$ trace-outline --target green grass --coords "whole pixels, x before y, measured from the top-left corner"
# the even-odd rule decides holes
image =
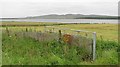
[[[93,32],[96,32],[97,34],[97,38],[100,39],[101,39],[101,37],[105,40],[113,40],[117,42],[118,40],[118,24],[68,24],[54,23],[49,23],[35,22],[37,23],[31,22],[19,22],[21,23],[15,22],[3,22],[2,25],[9,25],[7,26],[12,25],[17,25],[15,27],[13,26],[8,27],[11,29],[12,27],[12,30],[21,30],[27,28],[39,31],[44,31],[44,25],[47,26],[51,26],[49,25],[59,28],[66,28],[78,30],[85,30]],[[26,25],[24,26],[20,26],[21,25]],[[18,24],[19,26],[19,27],[17,26]],[[68,32],[67,30],[66,32]],[[28,25],[30,26],[27,26]]]
[[[64,25],[58,26],[62,28],[67,28],[79,30],[85,30],[95,32],[97,33],[97,38],[100,39],[101,37],[99,36],[102,36],[104,40],[113,40],[117,42],[118,40],[118,25],[116,24],[75,24],[71,25]]]
[[[91,61],[86,59],[86,57],[85,57],[87,53],[85,49],[82,49],[76,46],[74,46],[70,47],[70,46],[64,43],[59,43],[59,42],[55,40],[48,42],[39,42],[31,38],[27,37],[18,37],[16,38],[13,34],[10,38],[6,33],[3,34],[2,43],[3,41],[2,48],[2,61],[3,65],[15,65],[17,64],[28,65],[26,64],[31,65],[29,64],[36,65],[66,65],[74,65],[91,64],[118,64],[118,58],[117,51],[118,43],[114,41],[106,41],[98,40],[97,43],[97,51],[96,53],[97,57],[95,61]],[[85,59],[87,60],[83,60],[83,58]]]
[[[3,34],[3,40],[2,38],[3,43],[2,48],[3,48],[3,52],[2,56],[3,60],[2,59],[3,65],[13,64],[11,65],[18,64],[49,64],[47,65],[56,64],[78,64],[76,63],[82,61],[82,58],[85,56],[77,55],[76,51],[77,50],[75,49],[79,47],[75,47],[76,46],[70,48],[68,45],[63,43],[61,44],[55,40],[56,41],[46,42],[39,42],[33,39],[25,37],[24,38],[22,37],[15,39],[17,38],[13,36],[11,37],[6,36],[8,35]],[[67,51],[65,52],[64,48],[67,48],[68,47]]]
[[[0,29],[0,67],[2,64],[2,31],[1,30],[3,29]]]
[[[8,37],[6,33],[3,32],[2,37],[2,48],[3,52],[2,57],[2,61],[3,65],[7,65],[11,64],[15,65],[16,64],[21,64],[25,65],[27,64],[32,65],[30,64],[35,65],[47,64],[50,65],[66,65],[66,64],[70,65],[74,65],[76,64],[81,65],[102,64],[100,65],[107,64],[118,64],[118,55],[117,51],[120,49],[117,50],[118,46],[119,46],[117,40],[118,42],[118,25],[116,24],[66,24],[60,25],[58,24],[57,26],[52,24],[49,25],[53,25],[54,27],[63,28],[68,28],[78,30],[85,30],[95,32],[97,32],[97,39],[96,54],[97,56],[95,61],[85,60],[83,58],[87,52],[83,52],[87,49],[82,49],[75,46],[71,48],[67,44],[63,43],[59,43],[59,42],[55,40],[48,42],[40,42],[35,40],[31,38],[25,37],[20,37],[20,36],[16,38],[16,37],[12,35],[12,37]],[[9,30],[18,32],[22,30],[25,30],[26,28],[38,31],[44,31],[44,26],[35,26],[34,27],[33,23],[27,23],[31,25],[29,26],[11,26],[9,27],[8,25]],[[7,27],[2,27],[2,30],[5,30],[6,28]],[[36,23],[35,25],[39,24],[40,23]],[[5,25],[10,23],[5,22],[7,23]],[[13,25],[15,23],[14,21]],[[17,23],[18,25],[20,24],[18,23]],[[70,31],[65,31],[68,32]],[[21,24],[23,24],[22,22]],[[32,24],[33,26],[31,26]],[[12,22],[11,23],[12,25]],[[79,53],[81,54],[78,54]]]
[[[24,65],[28,64],[39,65],[43,64],[44,66],[44,64],[51,65],[62,65],[66,64],[70,65],[73,64],[71,65],[78,64],[117,64],[118,62],[117,48],[118,44],[116,42],[112,41],[97,41],[97,57],[95,61],[85,60],[81,59],[86,55],[84,54],[86,50],[84,49],[79,48],[74,46],[72,48],[68,48],[68,52],[67,50],[65,53],[63,48],[68,47],[69,47],[69,46],[63,43],[60,43],[55,40],[50,42],[39,42],[33,39],[24,37],[25,38],[20,37],[16,39],[16,37],[12,36],[13,37],[8,37],[4,32],[2,40],[3,44],[2,47],[3,55],[2,53],[3,58],[2,61],[3,65],[11,65],[20,64]],[[80,50],[80,54],[77,55],[77,52],[78,54]]]

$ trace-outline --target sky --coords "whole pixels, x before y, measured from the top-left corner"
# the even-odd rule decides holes
[[[0,18],[13,18],[32,16],[38,16],[52,14],[60,14],[58,15],[65,14],[83,14],[87,15],[91,14],[106,15],[117,16],[118,14],[118,1],[120,0],[0,0]]]

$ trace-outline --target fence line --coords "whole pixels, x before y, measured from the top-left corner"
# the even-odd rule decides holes
[[[85,32],[85,33],[92,33],[92,35],[93,37],[92,37],[92,44],[91,44],[91,40],[90,41],[87,39],[90,44],[92,45],[92,49],[91,49],[92,50],[92,60],[95,60],[96,57],[96,32],[91,32],[91,31],[84,31],[84,30],[75,30],[75,29],[69,29],[69,28],[58,28],[58,27],[54,27],[54,26],[46,26],[44,27],[44,32],[54,32],[55,33],[55,29],[59,30],[57,32],[59,32],[58,34],[60,35],[58,36],[59,40],[61,40],[61,35],[62,34],[61,31],[66,31],[67,30],[67,31],[77,32],[77,33],[80,33],[80,32]],[[42,34],[41,35],[37,35],[37,34],[39,34],[39,32],[35,31],[32,32],[32,30],[30,31],[30,30],[28,30],[28,28],[25,28],[25,31],[22,32],[24,33],[25,36],[25,32],[28,37],[29,35],[32,36],[33,35],[34,36],[34,34],[36,39],[39,39],[39,38]],[[81,40],[79,42],[74,43],[75,45],[76,43],[80,43],[81,44],[81,42],[87,42],[83,37],[82,41]],[[8,28],[6,28],[6,31],[9,37],[10,36],[10,33],[9,31]],[[88,43],[82,43],[82,44],[88,44],[89,45]],[[78,36],[77,37],[79,39],[80,39]],[[87,49],[89,46],[87,46]],[[48,28],[49,30],[47,30]],[[48,37],[49,35],[47,36]],[[29,33],[31,33],[29,34]],[[43,38],[45,40],[45,39]],[[50,39],[52,39],[50,38]],[[34,32],[34,33],[33,32]],[[32,33],[33,33],[33,34]],[[53,35],[54,35],[54,34]],[[36,35],[37,35],[37,36]],[[46,37],[46,36],[45,37]],[[54,36],[53,36],[54,37]],[[34,37],[33,37],[34,38]],[[49,39],[49,38],[48,38]],[[41,40],[41,39],[40,40]],[[77,39],[76,39],[77,40]],[[90,48],[91,48],[91,47]]]
[[[54,27],[54,26],[45,26],[45,31],[47,31],[46,29],[49,28],[49,29],[52,28],[54,33],[54,29],[58,29],[59,31],[62,30],[65,31],[65,30],[70,30],[74,32],[80,33],[79,32],[85,32],[88,33],[89,32],[89,33],[92,33],[92,36],[93,36],[92,39],[93,40],[93,44],[92,44],[92,60],[95,60],[96,59],[96,32],[92,32],[92,31],[85,31],[85,30],[75,30],[75,29],[69,29],[69,28],[58,28],[58,27]],[[49,30],[48,31],[49,31]]]

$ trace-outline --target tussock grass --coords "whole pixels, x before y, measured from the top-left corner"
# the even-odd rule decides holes
[[[118,37],[118,33],[117,24],[70,24],[64,25],[58,25],[54,27],[65,28],[69,28],[77,30],[86,30],[94,32],[95,30],[97,33],[97,37],[96,54],[97,56],[95,61],[94,61],[89,60],[91,59],[88,53],[87,49],[79,48],[81,47],[73,46],[71,47],[67,44],[63,42],[59,43],[61,42],[54,40],[46,42],[47,41],[39,41],[34,38],[30,37],[28,37],[16,35],[12,33],[16,32],[16,34],[21,31],[23,32],[27,29],[26,28],[30,31],[30,30],[34,32],[44,32],[44,26],[24,26],[15,26],[8,27],[10,33],[10,37],[8,34],[8,33],[3,32],[3,33],[2,36],[2,56],[3,56],[2,59],[3,65],[7,65],[11,64],[15,65],[16,64],[28,65],[26,64],[39,65],[73,65],[77,64],[80,65],[101,64],[101,65],[106,64],[118,64],[118,53],[120,49],[118,49],[119,45],[117,41]],[[2,27],[2,30],[4,31],[6,28],[7,27]],[[29,23],[32,24],[34,23]],[[53,25],[52,23],[51,25]],[[66,32],[68,32],[67,30]]]
[[[117,51],[118,43],[114,41],[107,41],[97,40],[97,44],[96,49],[97,47],[97,54],[96,52],[97,57],[95,61],[88,60],[91,59],[89,55],[88,54],[87,49],[82,48],[84,47],[72,46],[72,47],[63,42],[59,43],[61,42],[54,40],[46,42],[47,41],[41,41],[41,42],[36,40],[32,38],[26,37],[17,37],[13,35],[9,36],[5,33],[3,34],[2,43],[3,41],[2,48],[2,52],[3,60],[2,58],[3,65],[14,65],[19,64],[26,65],[30,64],[34,65],[64,65],[68,64],[66,65],[87,64],[118,64],[118,58]]]

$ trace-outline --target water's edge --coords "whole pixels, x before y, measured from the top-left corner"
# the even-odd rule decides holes
[[[118,20],[108,19],[3,19],[1,20],[0,18],[0,22],[2,22],[6,21],[4,22],[8,21],[21,22],[54,22],[67,23],[104,23],[117,24],[118,22]]]

